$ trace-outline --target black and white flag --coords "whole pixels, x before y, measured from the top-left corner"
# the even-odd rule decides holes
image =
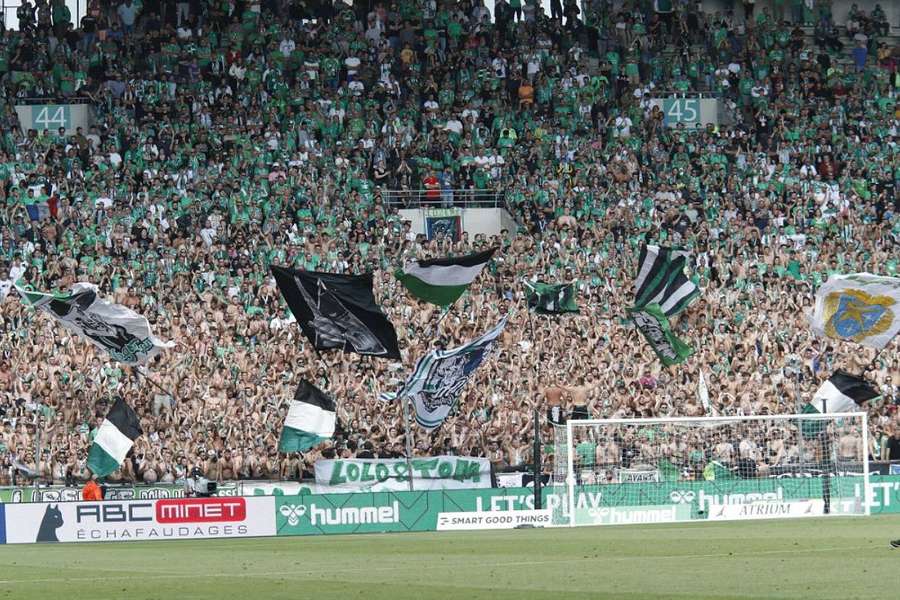
[[[400,353],[395,329],[374,299],[372,274],[354,275],[345,275],[297,270],[272,265],[271,270],[278,286],[303,332],[318,350],[341,350],[391,359],[400,359]]]
[[[98,297],[96,285],[80,282],[75,284],[67,294],[50,294],[26,289],[16,285],[17,292],[25,303],[51,316],[68,330],[104,350],[115,360],[130,365],[144,364],[164,349],[173,347],[174,343],[161,341],[152,334],[148,320],[125,306],[108,302]]]
[[[641,250],[635,284],[635,307],[641,307],[653,304],[658,304],[664,315],[670,317],[682,311],[699,295],[700,291],[696,284],[687,277],[684,272],[687,260],[687,252],[664,247],[644,244]]]
[[[813,410],[808,409],[804,412],[827,413],[838,413],[855,412],[865,410],[864,404],[880,396],[879,392],[870,385],[865,379],[842,370],[837,370],[818,389],[810,405]]]

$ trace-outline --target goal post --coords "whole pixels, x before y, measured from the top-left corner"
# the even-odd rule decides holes
[[[553,483],[564,496],[551,503],[554,525],[586,525],[784,518],[835,515],[869,515],[868,415],[864,412],[853,413],[626,419],[571,420],[556,428]]]

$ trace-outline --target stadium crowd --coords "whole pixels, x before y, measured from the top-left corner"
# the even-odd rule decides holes
[[[297,479],[321,456],[404,456],[402,412],[398,403],[379,401],[379,393],[396,390],[418,357],[435,346],[457,346],[511,315],[498,352],[467,387],[454,416],[431,434],[413,426],[415,453],[487,456],[500,468],[529,460],[533,409],[541,414],[544,440],[552,445],[552,426],[575,410],[595,416],[703,415],[696,391],[700,371],[706,376],[714,413],[725,415],[795,412],[834,368],[866,369],[885,395],[871,405],[873,458],[885,456],[889,436],[899,436],[900,362],[895,343],[879,355],[811,336],[806,319],[815,290],[829,274],[862,271],[897,276],[900,237],[897,48],[890,46],[883,12],[855,13],[845,46],[825,1],[737,7],[736,13],[703,14],[693,2],[594,2],[583,11],[572,1],[551,0],[551,16],[532,0],[497,0],[493,17],[480,1],[404,0],[358,5],[242,0],[234,2],[89,1],[86,16],[76,24],[61,0],[20,7],[19,29],[1,32],[2,139],[0,143],[0,276],[25,280],[39,290],[64,289],[76,281],[96,282],[106,296],[147,316],[159,338],[177,342],[140,376],[23,306],[13,291],[0,305],[0,484],[9,484],[15,465],[36,471],[41,482],[83,477],[90,439],[117,395],[140,413],[145,434],[113,481],[175,481],[197,464],[213,479]],[[288,313],[267,269],[272,264],[335,272],[375,271],[376,293],[398,330],[404,359],[397,363],[337,353],[317,357]],[[640,244],[645,240],[687,248],[704,294],[673,325],[696,352],[683,366],[664,369],[625,317]],[[502,193],[519,227],[493,238],[427,239],[411,232],[385,191],[424,188],[427,183],[448,190],[479,189]],[[440,309],[413,301],[391,275],[405,259],[484,249],[501,245],[491,266],[442,321]],[[304,455],[279,456],[276,443],[288,402],[300,377],[311,379],[336,399],[342,434]],[[94,125],[74,133],[21,131],[13,106],[26,98],[88,99]],[[704,91],[723,100],[722,123],[700,129],[667,128],[651,96]],[[578,282],[580,314],[552,317],[528,313],[521,281],[526,279]]]

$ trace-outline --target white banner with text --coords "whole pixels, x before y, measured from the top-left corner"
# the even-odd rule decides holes
[[[315,463],[315,474],[318,493],[331,493],[373,491],[405,491],[409,489],[409,481],[412,476],[413,489],[417,491],[446,489],[485,488],[491,487],[491,462],[485,458],[446,456],[424,458],[404,459],[356,459],[320,460]]]

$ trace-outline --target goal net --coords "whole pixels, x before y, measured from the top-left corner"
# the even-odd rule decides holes
[[[645,523],[869,514],[869,491],[867,415],[863,413],[729,417],[641,419],[572,420],[556,428],[553,481],[556,491],[549,504],[556,525],[585,525]]]

